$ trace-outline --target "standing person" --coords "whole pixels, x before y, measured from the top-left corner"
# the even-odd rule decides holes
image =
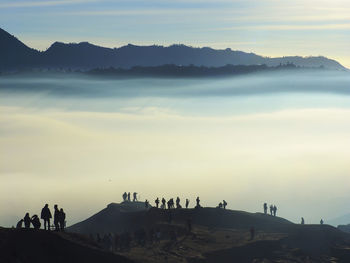
[[[130,192],[128,192],[127,197],[127,198],[130,203],[131,199],[130,196]]]
[[[301,219],[301,224],[304,225],[305,223],[305,221],[303,217]]]
[[[145,207],[147,210],[149,206],[149,202],[146,198],[145,203]]]
[[[223,202],[223,209],[226,209],[227,203],[224,199]]]
[[[122,196],[124,203],[127,199],[127,193],[125,191],[124,194]]]
[[[156,201],[155,199],[156,208],[159,208],[159,198],[157,197]]]
[[[200,206],[200,200],[198,196],[197,195],[196,202],[196,208],[199,208]]]
[[[267,213],[268,208],[267,203],[264,203],[263,207],[264,209],[264,214],[268,214]]]
[[[325,224],[324,223],[323,219],[321,219],[320,222],[321,225]]]
[[[273,215],[276,216],[277,208],[275,204],[273,207]]]
[[[252,227],[250,229],[250,233],[251,237],[250,235],[250,240],[253,240],[255,236],[255,229],[256,228]]]
[[[178,196],[176,199],[176,207],[177,209],[181,208],[180,202],[180,198]]]
[[[192,219],[190,218],[188,218],[187,221],[188,232],[191,233],[192,231]]]
[[[137,194],[135,191],[133,194],[133,202],[136,202],[137,200]]]
[[[189,199],[186,199],[186,204],[185,202],[186,210],[188,208],[190,200],[189,202]]]
[[[59,225],[60,212],[56,203],[54,206],[54,221],[55,231],[59,231],[60,230]]]
[[[166,209],[166,201],[164,197],[162,199],[162,208],[165,209]]]
[[[273,205],[270,205],[270,213],[272,217],[273,214]]]
[[[41,213],[41,219],[45,220],[44,221],[44,229],[46,230],[50,230],[50,220],[52,217],[50,210],[48,207],[48,204],[45,204],[44,208],[42,208]]]
[[[65,223],[66,215],[62,208],[60,209],[59,218],[59,223],[60,229],[63,233],[65,227]]]
[[[24,219],[23,219],[26,230],[27,229],[31,228],[30,227],[31,221],[31,217],[30,219],[29,213],[26,213]]]

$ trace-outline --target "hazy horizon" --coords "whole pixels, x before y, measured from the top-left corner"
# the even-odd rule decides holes
[[[251,74],[239,77],[203,79],[142,78],[105,80],[77,75],[61,75],[0,77],[0,176],[1,180],[0,191],[0,225],[13,226],[27,212],[38,214],[45,203],[49,203],[52,210],[55,203],[66,210],[68,226],[82,220],[104,208],[108,203],[121,201],[122,192],[139,192],[142,200],[147,199],[153,204],[155,197],[171,197],[190,198],[192,207],[197,194],[201,198],[203,206],[215,206],[224,199],[228,202],[228,209],[262,212],[262,203],[276,204],[278,208],[277,214],[298,223],[302,215],[308,223],[318,223],[321,218],[326,220],[348,213],[349,156],[350,152],[350,108],[349,95],[350,73],[325,71],[325,72]]]

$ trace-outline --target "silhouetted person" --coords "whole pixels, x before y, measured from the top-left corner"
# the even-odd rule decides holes
[[[196,208],[199,208],[200,206],[200,200],[198,196],[196,199]]]
[[[303,217],[301,219],[301,224],[304,225],[305,223],[305,221]]]
[[[165,209],[166,207],[166,201],[163,197],[162,199],[162,208]]]
[[[268,208],[267,203],[264,203],[263,207],[264,209],[264,214],[268,214],[267,213]]]
[[[223,205],[221,202],[220,202],[218,206],[218,208],[220,208],[221,209]]]
[[[152,227],[149,231],[149,235],[148,233],[149,239],[149,241],[152,245],[155,239],[155,232],[153,228]]]
[[[273,214],[273,205],[270,205],[270,213],[272,217]]]
[[[325,224],[324,223],[323,219],[321,219],[320,222],[321,225]]]
[[[114,238],[114,250],[117,251],[119,247],[120,243],[119,245],[120,241],[120,235],[117,233],[115,233]]]
[[[16,226],[17,230],[18,229],[22,228],[24,220],[22,219],[19,221],[18,222]]]
[[[181,208],[180,202],[180,198],[178,196],[176,199],[176,208],[179,208],[177,209]]]
[[[156,234],[155,235],[156,239],[156,243],[160,243],[161,237],[161,232],[159,228],[157,229],[156,230]]]
[[[56,203],[54,206],[54,221],[55,231],[59,231],[60,230],[59,226],[59,222],[60,212]]]
[[[33,224],[34,229],[40,229],[41,225],[39,217],[37,215],[33,215],[31,219],[31,223]]]
[[[31,220],[31,219],[29,215],[29,213],[26,213],[24,218],[23,221],[24,219],[24,224],[26,229],[30,228]]]
[[[277,208],[275,204],[273,207],[273,215],[276,216]]]
[[[99,245],[102,241],[102,240],[99,233],[97,233],[96,236],[96,240]]]
[[[66,214],[65,213],[61,207],[59,215],[59,222],[60,230],[63,231],[64,231],[65,225]]]
[[[127,199],[127,193],[125,191],[123,195],[122,195],[124,203]]]
[[[127,198],[130,203],[131,199],[130,196],[130,192],[128,192],[127,197]]]
[[[145,208],[147,209],[149,206],[149,202],[146,198],[145,203]]]
[[[189,199],[186,199],[185,205],[186,209],[188,208],[190,200],[189,202]]]
[[[187,220],[187,224],[188,232],[191,233],[192,229],[192,222],[191,218],[188,218]]]
[[[155,199],[156,208],[159,208],[159,201],[160,203],[158,196],[156,200]]]
[[[50,210],[48,207],[48,204],[45,204],[44,208],[42,208],[41,213],[41,219],[45,220],[44,221],[44,229],[46,230],[50,230],[50,220],[52,217]]]
[[[135,191],[133,194],[133,202],[136,202],[137,200],[137,194]]]
[[[253,240],[255,236],[255,229],[256,228],[252,227],[250,229],[250,240]]]
[[[168,209],[171,209],[171,202],[170,198],[167,202],[167,205]]]
[[[223,202],[223,209],[226,209],[227,203],[224,199]]]

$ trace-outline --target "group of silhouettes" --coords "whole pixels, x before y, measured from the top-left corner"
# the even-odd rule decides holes
[[[166,209],[178,209],[182,208],[180,201],[181,201],[179,197],[176,198],[175,203],[173,198],[170,198],[167,202],[164,196],[161,200],[157,197],[154,202],[155,202],[156,208]],[[198,196],[196,199],[196,204],[195,208],[200,208],[200,200]],[[185,203],[185,208],[187,209],[189,206],[190,200],[186,198]]]
[[[167,202],[165,198],[162,198],[161,200],[157,197],[154,202],[155,202],[155,206],[156,208],[167,209],[173,209],[178,208],[176,209],[182,208],[179,197],[176,198],[176,201],[174,201],[174,198],[170,198]],[[136,202],[138,201],[136,192],[134,192],[132,196],[132,201],[131,198],[131,193],[129,192],[124,192],[122,196],[124,202]],[[196,204],[195,208],[197,208],[201,207],[200,204],[200,200],[198,196],[196,199]],[[226,208],[227,203],[224,199],[223,201],[224,202],[219,204],[220,208],[222,207]],[[189,206],[190,200],[186,198],[185,203],[186,210]],[[145,207],[148,208],[150,207],[150,202],[146,199],[144,203],[145,203]]]
[[[59,209],[57,205],[54,205],[54,230],[57,231],[64,231],[66,220],[66,215],[63,209]],[[27,230],[28,229],[30,228],[32,223],[34,229],[40,229],[41,225],[40,219],[39,218],[36,214],[31,217],[30,217],[29,213],[26,213],[24,218],[19,221],[16,226],[16,228],[22,228],[24,222],[24,226]],[[50,221],[52,217],[52,216],[51,212],[48,206],[48,204],[47,204],[42,208],[41,213],[41,219],[43,219],[44,223],[44,229],[47,230],[51,230]]]
[[[123,200],[124,202],[129,201],[127,202],[131,202],[131,193],[129,191],[128,193],[124,192],[123,196],[122,194]],[[137,198],[137,194],[135,191],[133,194],[133,199],[132,201],[134,202],[138,201]]]
[[[269,208],[270,212],[271,217],[272,216],[276,216],[277,210],[277,209],[276,205],[272,205],[272,203]],[[268,207],[267,203],[264,203],[263,207],[264,211],[264,214],[268,214]]]

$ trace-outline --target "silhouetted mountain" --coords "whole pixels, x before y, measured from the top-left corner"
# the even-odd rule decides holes
[[[118,204],[112,203],[106,208],[89,218],[68,228],[67,230],[88,235],[90,234],[121,233],[126,230],[131,234],[136,233],[141,229],[145,229],[146,233],[157,228],[161,234],[161,242],[157,244],[148,242],[146,246],[139,245],[134,241],[131,250],[122,254],[138,262],[264,262],[328,262],[332,259],[336,262],[349,262],[350,256],[350,235],[328,225],[304,225],[294,224],[282,218],[258,213],[250,213],[242,211],[225,210],[217,208],[179,209],[166,210],[154,208],[148,209],[134,209],[133,204],[129,203]],[[250,239],[249,230],[252,226],[256,230],[256,235],[254,239]],[[188,219],[192,224],[192,232],[188,233],[187,226]],[[169,222],[170,213],[172,221]],[[177,237],[173,239],[174,232]]]
[[[0,70],[6,70],[19,69],[31,67],[39,63],[40,56],[40,52],[37,51],[28,47],[16,38],[0,28]]]
[[[183,45],[174,45],[167,47],[152,45],[154,46],[141,46],[129,45],[114,49],[101,47],[93,45],[87,42],[66,44],[58,42],[53,43],[45,52],[39,52],[26,46],[20,41],[3,30],[0,30],[0,70],[16,70],[26,68],[65,68],[80,69],[84,70],[96,68],[106,68],[110,67],[121,68],[129,68],[135,66],[141,66],[145,67],[154,66],[158,66],[167,64],[204,66],[211,67],[220,67],[228,64],[235,65],[260,65],[265,64],[269,66],[276,66],[280,64],[294,63],[296,66],[307,67],[318,67],[322,66],[326,68],[342,70],[344,67],[334,60],[328,59],[324,57],[292,57],[272,58],[264,57],[251,53],[247,53],[240,51],[234,51],[230,49],[218,50],[206,47],[202,48],[195,48]]]

